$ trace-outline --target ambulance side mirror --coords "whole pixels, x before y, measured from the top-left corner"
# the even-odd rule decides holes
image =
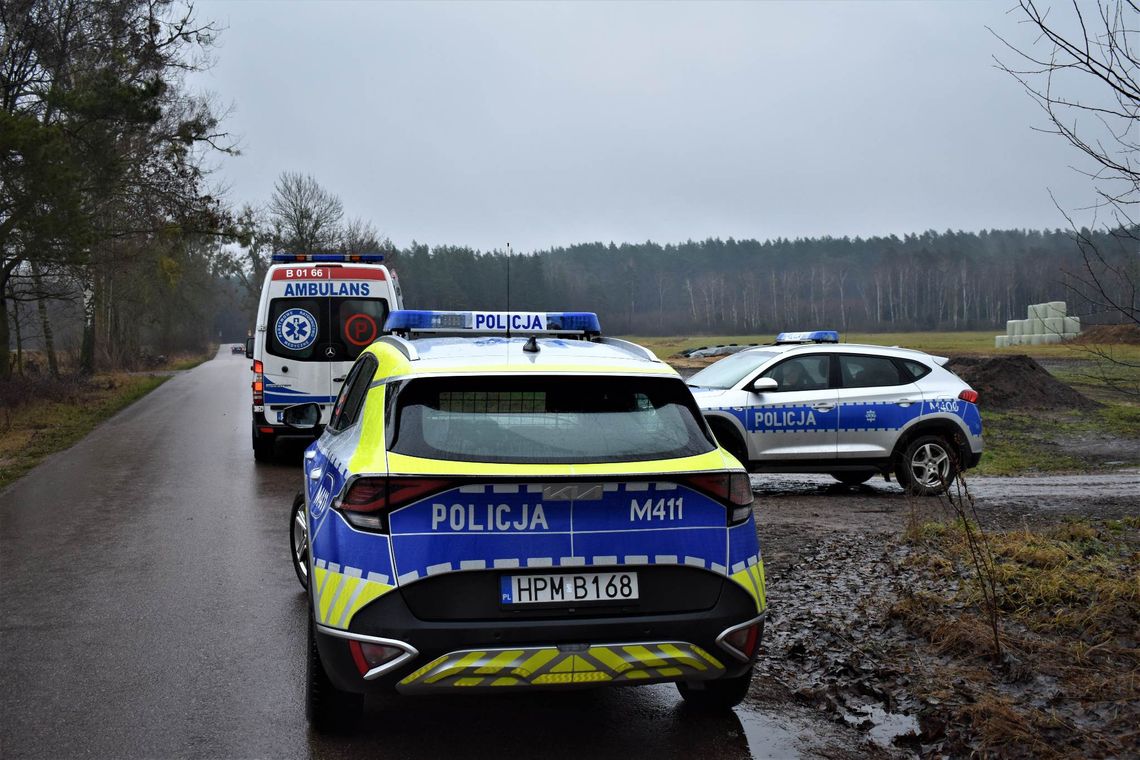
[[[291,406],[282,411],[281,421],[288,426],[303,431],[311,431],[317,427],[320,421],[321,413],[319,403],[310,402]]]
[[[778,383],[774,378],[768,377],[761,377],[754,381],[749,387],[753,392],[760,393],[767,391],[775,391],[778,387]]]
[[[252,359],[254,351],[254,337],[247,337],[245,344],[245,355],[247,359]]]

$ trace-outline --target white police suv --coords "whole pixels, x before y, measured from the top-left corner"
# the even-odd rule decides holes
[[[894,473],[900,484],[916,495],[939,494],[959,470],[976,466],[983,452],[982,425],[977,405],[979,393],[942,366],[948,359],[912,350],[870,345],[840,344],[837,331],[780,333],[775,344],[746,349],[713,364],[687,379],[706,418],[721,444],[754,472],[824,472],[847,484],[860,484],[878,473]]]
[[[359,714],[362,693],[420,694],[677,683],[686,701],[721,709],[741,701],[748,689],[765,622],[765,588],[748,475],[710,433],[689,390],[675,371],[642,346],[602,336],[593,313],[520,313],[397,311],[388,316],[386,335],[367,347],[350,370],[327,427],[305,454],[304,488],[290,520],[295,571],[310,597],[307,711],[315,728],[333,727]],[[286,410],[285,421],[304,427],[316,423],[320,408],[310,402]]]

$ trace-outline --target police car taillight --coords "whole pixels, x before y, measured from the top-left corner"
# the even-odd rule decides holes
[[[361,675],[365,675],[373,669],[393,660],[398,657],[405,654],[405,650],[390,645],[353,640],[349,640],[349,646],[351,655]]]
[[[978,402],[979,395],[977,391],[968,389],[961,392],[958,397],[960,399],[975,404]]]
[[[718,639],[719,644],[733,654],[744,661],[751,661],[757,652],[760,636],[760,623],[757,621],[730,629],[722,634]]]
[[[356,527],[383,532],[387,530],[387,514],[392,510],[435,492],[445,489],[453,484],[452,480],[433,478],[400,478],[362,477],[353,480],[347,492],[337,505],[348,521]]]
[[[754,498],[747,473],[739,472],[727,472],[695,475],[686,478],[686,483],[726,503],[728,510],[727,522],[730,526],[745,522],[751,513]]]

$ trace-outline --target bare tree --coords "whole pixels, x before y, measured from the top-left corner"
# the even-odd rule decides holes
[[[1019,0],[1019,6],[1036,41],[1019,47],[997,33],[1012,57],[1010,64],[998,59],[998,67],[1013,76],[1044,111],[1048,125],[1041,130],[1061,136],[1083,155],[1091,168],[1082,170],[1092,181],[1097,199],[1092,211],[1108,216],[1115,244],[1099,245],[1065,213],[1082,255],[1083,265],[1078,271],[1067,271],[1067,286],[1091,314],[1107,314],[1112,320],[1140,324],[1140,239],[1137,235],[1136,205],[1140,203],[1140,28],[1140,5],[1134,0],[1102,0],[1092,5],[1073,0],[1071,12],[1039,7],[1035,0]]]
[[[270,221],[274,229],[278,246],[293,253],[309,254],[338,247],[341,236],[340,222],[343,216],[343,207],[339,197],[323,188],[312,176],[291,172],[283,172],[276,181],[273,195],[268,206]]]

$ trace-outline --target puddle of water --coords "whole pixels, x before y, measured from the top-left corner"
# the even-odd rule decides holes
[[[893,745],[894,738],[909,733],[919,734],[920,730],[916,716],[888,712],[879,706],[870,704],[866,709],[869,719],[875,724],[868,732],[868,738],[880,745],[889,747]]]
[[[785,715],[777,716],[750,710],[745,704],[735,710],[737,716],[744,731],[751,757],[755,760],[785,760],[789,758],[798,758],[803,755],[798,748],[798,734],[805,726]]]

